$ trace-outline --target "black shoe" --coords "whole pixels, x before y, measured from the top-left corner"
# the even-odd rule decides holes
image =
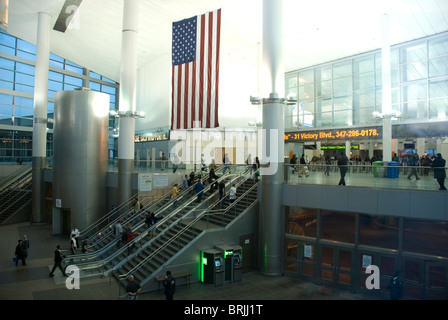
[[[54,277],[54,274],[49,274],[49,277]]]

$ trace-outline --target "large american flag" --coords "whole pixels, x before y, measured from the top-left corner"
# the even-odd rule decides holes
[[[219,126],[218,119],[218,91],[221,9],[210,12],[173,23],[172,48],[172,103],[171,130],[198,128],[214,128]]]

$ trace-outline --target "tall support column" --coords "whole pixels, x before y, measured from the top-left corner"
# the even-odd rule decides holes
[[[45,222],[44,198],[45,198],[44,190],[43,171],[45,167],[46,156],[47,120],[48,88],[49,63],[50,45],[51,16],[48,14],[40,11],[38,15],[37,38],[35,74],[34,97],[33,114],[34,112],[32,148],[32,222]]]
[[[267,165],[262,168],[260,218],[260,255],[261,259],[260,272],[266,276],[281,276],[283,272],[283,263],[284,211],[282,207],[282,196],[284,177],[284,90],[283,31],[283,0],[263,0],[263,43],[262,52],[263,56],[262,89],[262,94],[269,93],[269,98],[263,99],[263,127],[263,134],[261,150],[261,161]]]
[[[390,54],[391,50],[390,45],[390,40],[389,15],[385,13],[382,17],[382,51],[381,49],[382,57],[382,103],[383,125],[383,161],[391,161],[392,157],[392,121],[391,117],[392,113],[391,72],[391,63]]]
[[[118,173],[119,195],[119,202],[122,203],[132,196],[132,176],[134,169],[134,144],[135,122],[134,113],[136,110],[136,83],[137,61],[138,17],[139,13],[138,8],[138,0],[124,0],[122,36],[122,49],[120,79],[119,106],[120,123],[118,143]]]

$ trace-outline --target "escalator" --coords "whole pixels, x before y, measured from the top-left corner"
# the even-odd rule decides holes
[[[67,255],[63,262],[63,266],[75,265],[81,270],[81,277],[100,277],[109,271],[115,264],[120,262],[127,255],[127,248],[122,246],[121,237],[115,237],[113,227],[118,220],[122,220],[123,229],[128,229],[133,233],[141,234],[148,231],[145,221],[145,216],[150,212],[154,212],[157,219],[162,221],[156,226],[165,226],[170,220],[164,218],[169,216],[174,210],[179,217],[195,207],[191,200],[194,193],[194,186],[190,186],[187,190],[182,191],[175,199],[171,199],[171,191],[167,192],[163,197],[147,206],[140,213],[135,213],[133,207],[132,202],[135,197],[132,197],[124,204],[115,210],[121,214],[113,212],[110,213],[94,226],[82,232],[80,237],[89,236],[89,247],[93,252],[82,254]],[[203,177],[206,181],[207,176]]]
[[[146,241],[137,252],[115,267],[113,275],[120,280],[120,292],[125,292],[124,289],[128,283],[127,279],[130,274],[134,276],[136,281],[142,286],[156,276],[166,263],[170,261],[178,255],[202,234],[207,230],[226,227],[240,215],[257,203],[257,186],[252,179],[245,176],[237,183],[238,198],[233,204],[228,203],[224,208],[219,209],[219,199],[211,196],[207,198],[212,203],[203,209],[178,219],[167,226],[150,241]],[[239,179],[234,179],[230,182],[235,182]]]

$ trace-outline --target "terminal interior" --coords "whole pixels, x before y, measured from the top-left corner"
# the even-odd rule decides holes
[[[165,299],[161,291],[166,270],[176,277],[179,299],[360,300],[389,299],[388,284],[398,271],[405,300],[447,300],[448,294],[448,195],[435,172],[446,172],[447,165],[434,169],[437,156],[448,159],[448,5],[444,0],[406,2],[368,1],[361,6],[357,1],[315,1],[311,4],[290,0],[172,1],[162,5],[156,1],[44,0],[1,1],[0,61],[0,236],[3,240],[0,269],[0,299],[32,300],[79,299],[76,292],[68,293],[62,273],[49,278],[57,243],[66,257],[61,266],[76,273],[89,290],[81,299],[127,299],[126,287],[132,274],[142,288],[140,300]],[[219,9],[221,17],[217,127],[176,128],[174,122],[171,46],[172,23]],[[26,266],[11,261],[12,251],[25,234],[33,237]],[[70,235],[74,228],[79,229],[78,248],[71,248]],[[371,265],[380,270],[372,280]],[[120,226],[130,234],[123,241]],[[343,10],[339,18],[329,13]],[[344,165],[338,161],[345,155],[348,159]],[[81,252],[83,240],[89,250]],[[289,290],[278,290],[287,283]],[[367,285],[373,280],[378,288]]]

